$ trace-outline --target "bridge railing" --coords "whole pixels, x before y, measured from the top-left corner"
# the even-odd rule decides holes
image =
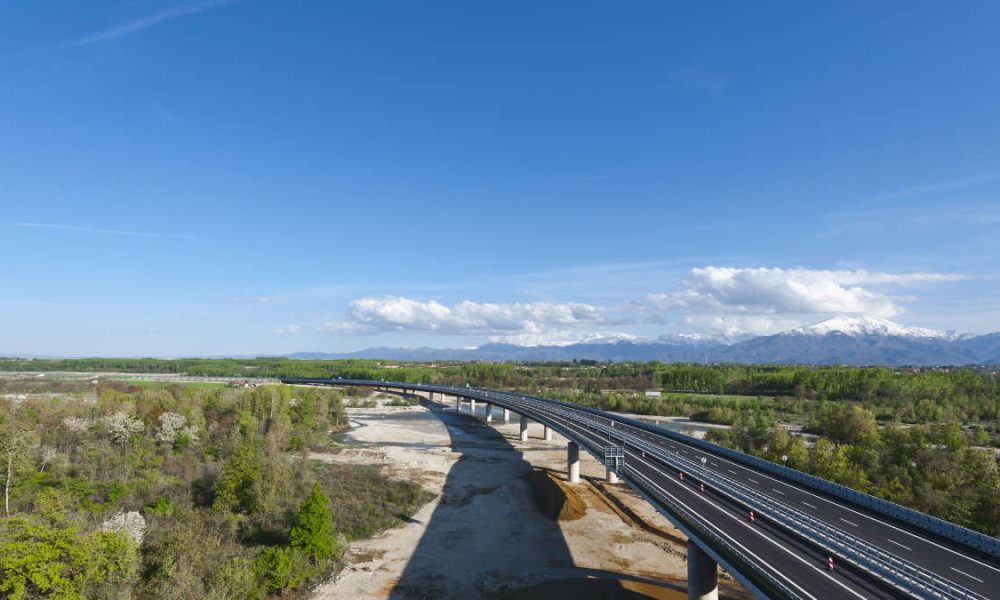
[[[639,438],[631,437],[627,442],[634,446],[719,491],[746,507],[801,535],[828,551],[909,593],[919,596],[930,594],[945,598],[969,598],[987,600],[985,597],[941,577],[925,569],[873,545],[862,539],[749,487],[743,485],[729,477],[706,467],[691,459],[672,454]]]
[[[611,415],[616,420],[703,450],[800,484],[817,491],[845,500],[906,523],[914,525],[941,536],[1000,558],[1000,540],[989,536],[920,512],[784,466],[703,440],[654,426],[631,418]],[[535,399],[557,403],[607,418],[608,414],[603,411],[556,400],[550,400],[531,396]]]
[[[617,421],[684,443],[802,485],[806,487],[855,504],[969,547],[977,549],[1000,559],[1000,540],[949,522],[802,472],[703,440],[654,426],[631,418],[615,415],[609,415]],[[321,383],[337,385],[378,386],[440,392],[488,400],[481,389],[401,382],[354,380],[308,379],[282,379],[283,382]],[[588,407],[524,394],[512,394],[521,397],[561,405],[607,418],[609,413]],[[500,390],[488,390],[496,393]]]

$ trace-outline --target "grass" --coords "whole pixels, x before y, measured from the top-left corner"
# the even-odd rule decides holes
[[[316,478],[331,501],[331,515],[334,530],[344,533],[348,539],[366,538],[403,522],[434,496],[417,484],[409,481],[392,479],[383,474],[381,466],[363,465],[313,464],[313,468]]]

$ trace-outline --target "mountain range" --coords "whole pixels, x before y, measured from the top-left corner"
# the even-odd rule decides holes
[[[654,341],[616,340],[545,346],[522,346],[500,343],[491,343],[469,349],[399,348],[377,347],[357,352],[338,354],[307,352],[292,354],[290,358],[307,359],[377,358],[407,361],[455,360],[514,361],[568,361],[572,359],[621,362],[630,361],[699,362],[874,365],[897,366],[923,366],[1000,364],[1000,333],[980,335],[959,335],[954,332],[904,326],[884,319],[840,316],[812,325],[765,336],[742,336],[719,338],[692,336],[664,336]]]

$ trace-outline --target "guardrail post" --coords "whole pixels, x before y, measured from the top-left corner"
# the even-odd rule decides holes
[[[689,539],[687,548],[688,584],[688,600],[718,600],[718,584],[717,563],[694,542]]]
[[[523,413],[520,417],[520,442],[528,442],[528,419]]]
[[[567,447],[568,469],[568,482],[572,484],[578,483],[580,480],[580,470],[579,445],[575,442],[570,441]]]

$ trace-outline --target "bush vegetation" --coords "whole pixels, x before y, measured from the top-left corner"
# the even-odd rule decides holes
[[[395,525],[429,499],[417,484],[386,478],[379,468],[331,465],[305,460],[305,451],[346,423],[341,391],[268,385],[246,390],[174,385],[43,386],[31,382],[29,389],[0,400],[0,448],[4,479],[9,474],[9,516],[0,518],[0,597],[21,598],[259,598],[303,588],[342,566],[342,553],[348,541]]]

